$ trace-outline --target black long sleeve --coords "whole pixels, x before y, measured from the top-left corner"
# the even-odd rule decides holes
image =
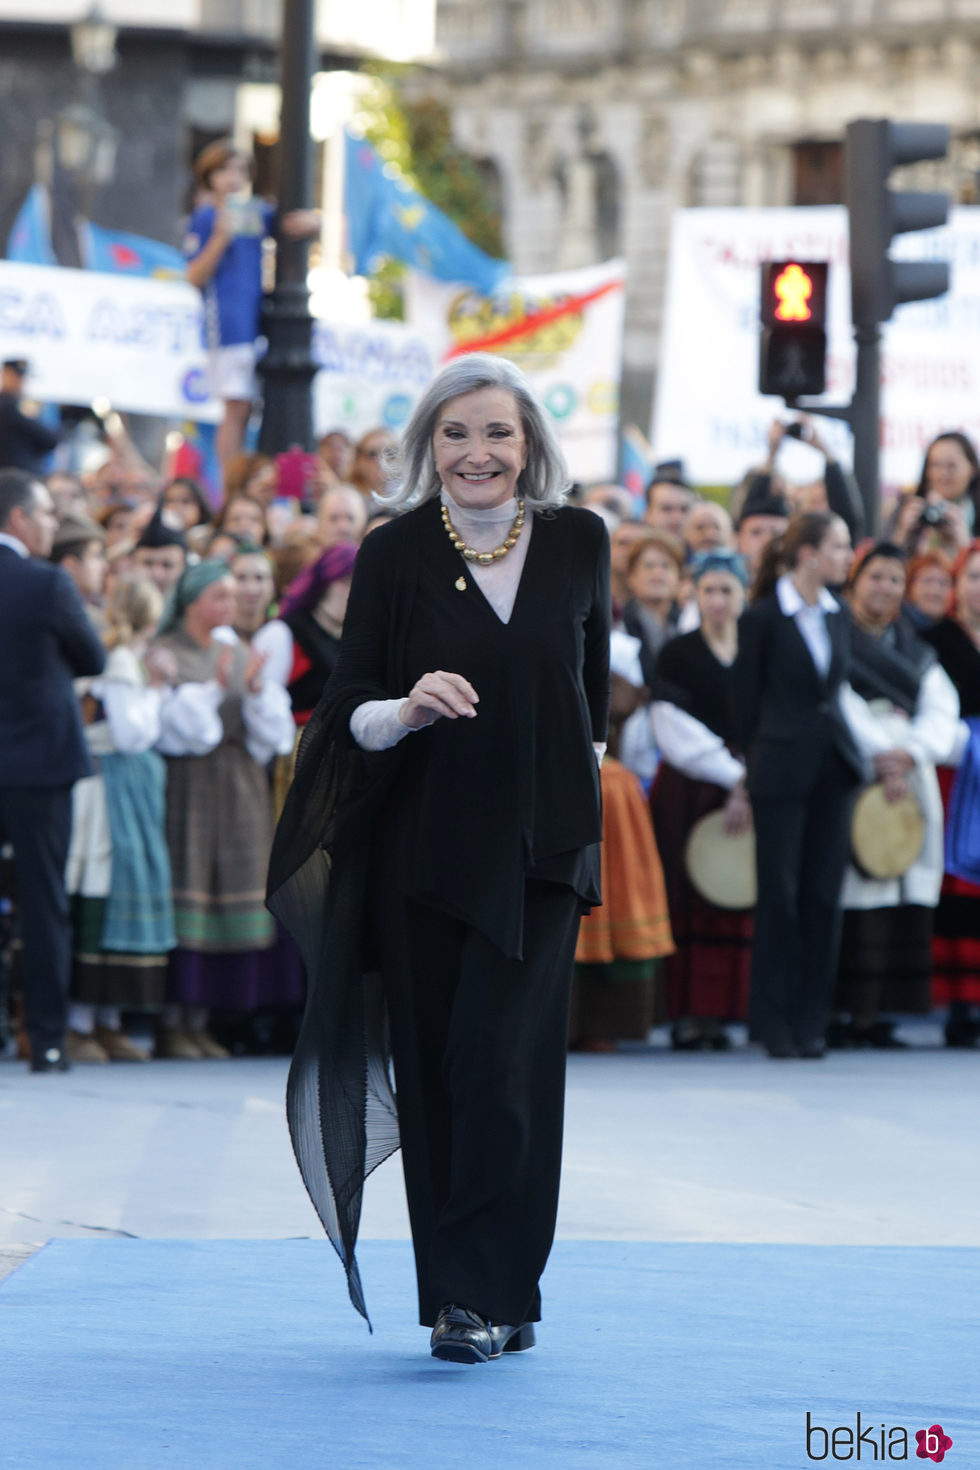
[[[856,482],[836,460],[827,460],[824,477],[829,510],[843,520],[847,525],[854,543],[861,539],[865,530],[865,517],[863,504]]]

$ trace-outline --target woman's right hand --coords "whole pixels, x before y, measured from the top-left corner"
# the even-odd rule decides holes
[[[731,791],[723,809],[723,829],[726,835],[731,836],[741,835],[752,826],[752,812],[750,799],[743,783],[739,782]]]
[[[445,671],[435,671],[424,675],[418,680],[398,713],[402,723],[412,729],[418,729],[431,724],[440,717],[455,719],[460,717],[474,718],[477,712],[475,708],[480,699],[472,686],[463,676]]]
[[[895,526],[894,537],[895,541],[900,544],[913,534],[919,525],[926,502],[923,498],[913,494],[908,494],[900,506]]]
[[[223,690],[227,691],[231,682],[234,648],[228,645],[223,645],[218,654],[214,669],[214,678]]]

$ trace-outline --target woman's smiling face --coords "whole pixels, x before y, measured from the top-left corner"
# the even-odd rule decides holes
[[[443,485],[455,502],[464,508],[485,509],[503,504],[515,495],[518,479],[527,462],[527,446],[519,409],[514,396],[505,388],[485,387],[452,398],[442,406],[433,437],[433,449],[436,471]]]

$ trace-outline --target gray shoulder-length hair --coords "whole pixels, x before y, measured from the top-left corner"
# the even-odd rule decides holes
[[[441,409],[452,398],[487,387],[503,388],[515,396],[527,444],[527,463],[518,480],[517,494],[536,510],[563,505],[570,487],[568,468],[549,416],[538,400],[524,374],[507,359],[487,353],[473,353],[460,356],[443,369],[425,393],[408,424],[391,468],[397,487],[376,497],[386,505],[398,510],[416,506],[438,494],[441,487],[434,463],[433,437]]]

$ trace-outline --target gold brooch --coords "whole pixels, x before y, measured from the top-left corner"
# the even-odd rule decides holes
[[[466,590],[467,584],[464,577],[460,576],[454,584],[456,589],[462,592]]]

